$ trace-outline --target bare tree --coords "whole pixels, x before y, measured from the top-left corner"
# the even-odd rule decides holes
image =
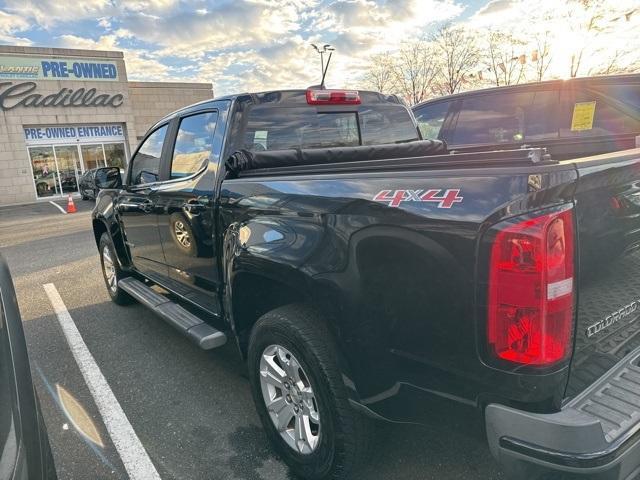
[[[565,0],[566,4],[565,16],[567,26],[573,34],[575,48],[570,57],[570,74],[572,78],[578,76],[583,66],[584,57],[596,54],[593,50],[599,37],[613,31],[616,27],[615,21],[629,13],[615,2],[608,2],[604,0]]]
[[[553,57],[551,48],[552,34],[548,28],[544,30],[535,34],[533,40],[533,45],[535,45],[535,50],[532,52],[530,65],[534,68],[536,81],[543,81],[551,63]]]
[[[634,49],[615,49],[612,53],[607,51],[606,56],[607,62],[589,70],[587,75],[607,75],[627,73],[636,73],[640,71],[640,57]]]
[[[599,34],[601,30],[600,26],[604,13],[600,7],[600,0],[578,0],[569,3],[575,4],[568,9],[569,24],[573,29],[576,34],[576,50],[572,53],[570,61],[570,75],[572,78],[576,77],[580,69],[583,57],[589,41]],[[577,18],[581,13],[585,18]]]
[[[441,94],[452,94],[458,92],[464,83],[470,80],[472,73],[478,70],[478,65],[480,54],[474,37],[462,27],[448,25],[441,28],[433,37],[433,44],[441,63],[438,87]]]
[[[426,42],[422,41],[417,41],[404,44],[397,54],[393,63],[394,78],[395,86],[399,93],[403,95],[408,102],[413,105],[429,98],[433,93],[434,82],[438,74],[438,67],[432,46]]]
[[[486,38],[486,62],[489,66],[493,82],[497,86],[517,84],[524,78],[526,57],[524,53],[526,43],[511,33],[498,31],[490,31]]]
[[[365,86],[375,91],[386,93],[392,93],[396,90],[396,86],[394,60],[390,53],[389,52],[381,54],[375,55],[370,58],[370,63],[365,73],[363,80]]]

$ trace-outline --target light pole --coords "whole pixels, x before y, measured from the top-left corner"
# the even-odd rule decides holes
[[[329,64],[331,59],[332,53],[335,49],[329,44],[325,44],[321,47],[319,47],[315,44],[310,44],[316,51],[316,52],[320,54],[321,64],[321,81],[320,86],[324,89],[324,81]],[[324,60],[324,54],[329,51],[329,58],[325,67]]]

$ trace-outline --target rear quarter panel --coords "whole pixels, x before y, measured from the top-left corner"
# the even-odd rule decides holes
[[[358,402],[377,413],[393,420],[416,420],[406,407],[406,398],[440,397],[471,405],[497,398],[507,402],[560,403],[567,379],[567,367],[541,378],[494,370],[480,361],[477,350],[476,287],[476,262],[479,237],[488,226],[504,218],[536,209],[572,201],[576,175],[574,167],[537,167],[535,177],[529,175],[531,168],[433,171],[248,178],[223,181],[220,207],[225,256],[225,275],[231,292],[238,279],[247,274],[263,275],[300,290],[329,318],[346,360],[346,382],[355,384]],[[458,190],[461,200],[444,209],[442,203],[418,200],[428,190],[437,190],[436,199],[447,190]],[[420,191],[416,194],[404,193],[403,201],[394,207],[389,200],[374,200],[380,191]]]

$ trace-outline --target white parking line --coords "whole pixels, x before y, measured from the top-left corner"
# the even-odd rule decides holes
[[[50,283],[43,285],[53,307],[70,348],[101,415],[108,432],[131,480],[160,480],[160,476],[139,439],[107,382],[83,340],[76,326],[54,284]]]
[[[67,212],[59,205],[53,201],[49,201],[49,203],[59,209],[63,214],[67,214]]]

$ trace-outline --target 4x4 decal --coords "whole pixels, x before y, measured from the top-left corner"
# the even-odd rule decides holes
[[[461,203],[463,200],[459,189],[448,189],[443,191],[442,189],[433,189],[425,190],[420,189],[416,190],[383,190],[379,192],[374,196],[373,200],[379,202],[387,203],[391,207],[398,207],[403,202],[437,202],[437,208],[451,208],[454,203]]]

